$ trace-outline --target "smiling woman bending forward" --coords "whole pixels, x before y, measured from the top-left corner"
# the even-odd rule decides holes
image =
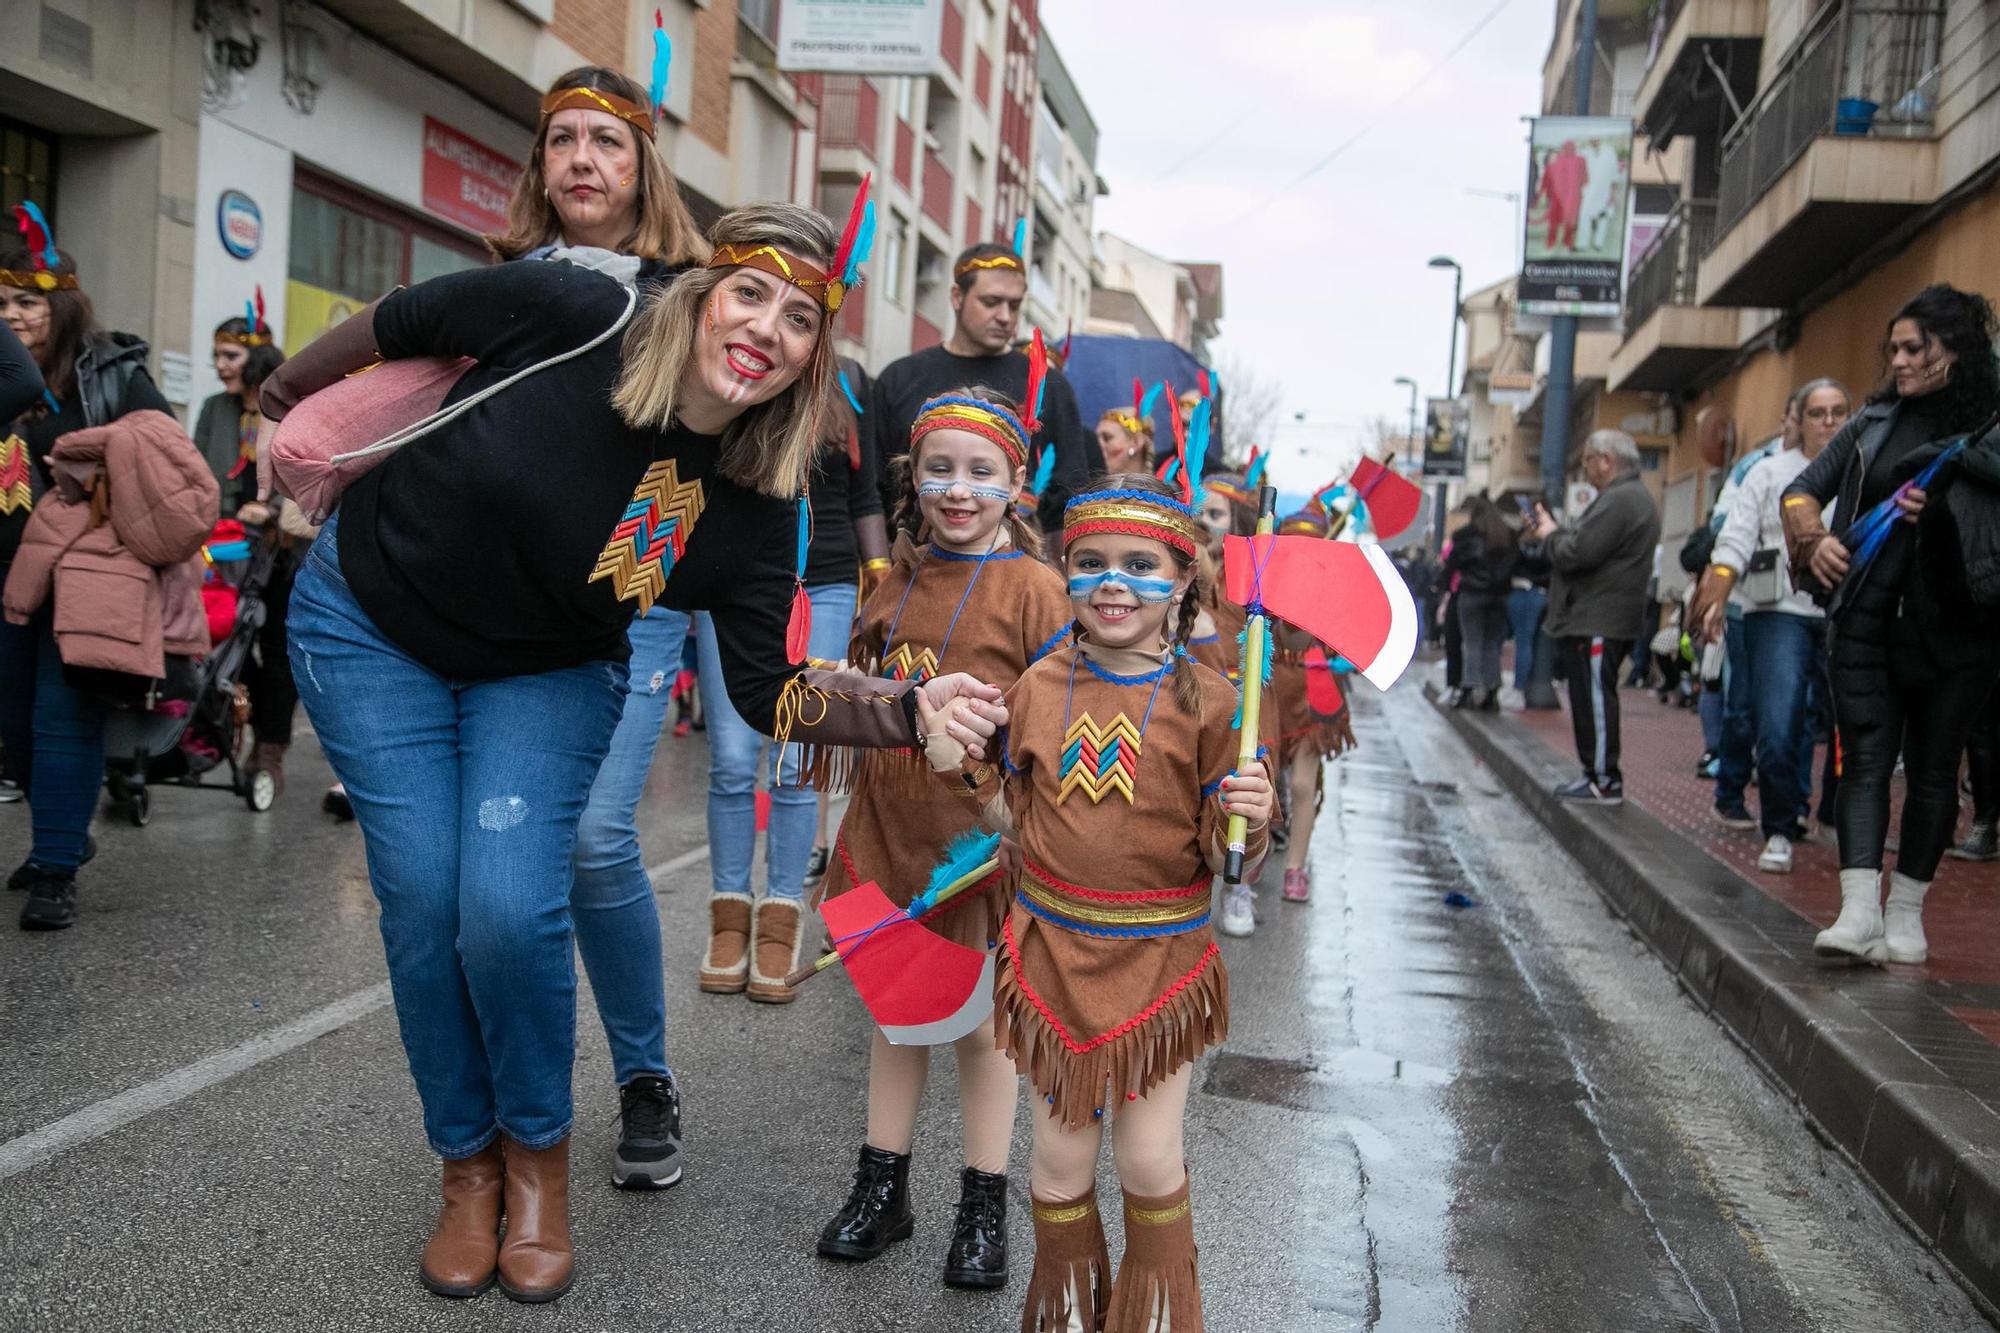
[[[554,1300],[572,1281],[567,1199],[575,995],[569,901],[576,824],[621,711],[630,616],[657,603],[711,612],[734,708],[757,728],[819,745],[908,746],[920,737],[920,721],[961,695],[949,732],[978,745],[1003,718],[995,693],[959,676],[911,685],[797,668],[786,654],[798,497],[832,387],[826,274],[835,243],[828,221],[807,209],[775,205],[738,210],[716,224],[717,258],[648,297],[626,334],[516,384],[400,452],[354,485],[306,558],[294,591],[291,649],[301,696],[365,835],[399,1020],[431,1145],[444,1159],[444,1206],[420,1267],[425,1284],[441,1295],[476,1296],[496,1279],[516,1300]],[[454,274],[391,295],[316,341],[266,385],[264,412],[279,418],[301,397],[381,357],[470,357],[476,362],[449,395],[458,402],[527,365],[580,347],[615,324],[627,307],[627,289],[609,276],[553,261]]]

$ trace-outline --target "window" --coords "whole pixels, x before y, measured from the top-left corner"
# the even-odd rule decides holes
[[[374,201],[330,179],[300,172],[294,183],[283,346],[295,351],[360,307],[399,286],[488,263],[484,248],[456,233]]]
[[[910,77],[902,77],[897,80],[897,115],[906,123],[914,125],[916,117],[915,112],[915,96],[917,80]]]
[[[907,245],[908,223],[899,214],[891,212],[880,270],[883,276],[883,286],[885,297],[900,307],[904,304],[903,260]]]
[[[0,118],[0,207],[9,217],[6,227],[12,229],[11,210],[23,201],[32,199],[40,207],[53,229],[56,225],[53,171],[56,142],[54,136],[20,123]]]
[[[738,0],[738,16],[742,23],[749,27],[775,49],[777,42],[777,33],[779,0]]]

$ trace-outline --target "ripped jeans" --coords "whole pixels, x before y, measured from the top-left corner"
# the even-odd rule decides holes
[[[359,607],[338,566],[337,519],[327,524],[297,572],[291,605],[290,653],[299,694],[334,771],[345,785],[364,838],[399,1025],[432,1148],[446,1158],[470,1157],[502,1131],[529,1149],[553,1145],[571,1129],[576,987],[570,908],[571,861],[579,820],[622,710],[627,672],[609,660],[536,675],[472,682],[444,680],[397,648]]]

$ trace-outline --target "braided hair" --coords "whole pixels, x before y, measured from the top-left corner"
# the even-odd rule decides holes
[[[891,480],[897,496],[891,519],[891,532],[910,532],[915,543],[922,544],[930,535],[918,501],[916,471],[919,443],[889,462]],[[1037,525],[1023,520],[1010,503],[1003,520],[1014,546],[1038,561],[1044,554],[1042,535]],[[1004,409],[1018,417],[1021,409],[1009,396],[982,386],[972,386],[950,391],[955,395],[978,399]]]

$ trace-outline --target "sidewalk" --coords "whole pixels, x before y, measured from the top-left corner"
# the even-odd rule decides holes
[[[1625,807],[1581,808],[1554,801],[1550,789],[1578,772],[1566,712],[1447,713],[1452,724],[1509,789],[1594,876],[1609,906],[1657,952],[1693,1000],[1724,1026],[1793,1097],[1821,1136],[1853,1158],[1911,1228],[1936,1250],[1992,1312],[2000,1306],[2000,863],[1977,865],[1945,859],[1926,905],[1931,960],[1921,967],[1849,968],[1822,966],[1811,958],[1811,938],[1838,913],[1837,856],[1830,831],[1797,847],[1791,875],[1767,875],[1756,870],[1761,834],[1726,830],[1712,817],[1713,786],[1693,773],[1702,742],[1694,713],[1659,704],[1648,690],[1621,693]]]

